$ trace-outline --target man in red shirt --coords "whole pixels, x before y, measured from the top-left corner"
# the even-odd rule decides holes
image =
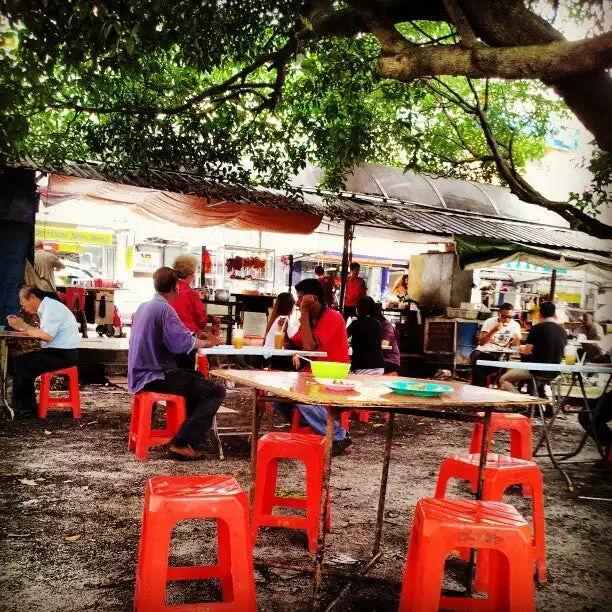
[[[346,286],[344,309],[344,319],[356,316],[357,304],[360,298],[367,295],[367,287],[364,279],[359,277],[360,269],[360,264],[353,262],[350,266],[350,273],[347,279]]]
[[[301,313],[299,331],[289,340],[292,346],[302,350],[327,352],[325,360],[345,363],[349,362],[348,342],[345,323],[341,314],[325,305],[323,289],[317,279],[305,279],[296,285],[297,303]],[[323,406],[275,404],[275,409],[291,422],[294,408],[299,410],[304,421],[319,435],[325,435],[326,429],[327,411]],[[352,441],[344,428],[337,421],[334,426],[334,440],[332,453],[336,455],[348,452],[352,445]]]
[[[323,266],[317,265],[314,270],[316,278],[321,284],[323,288],[324,294],[324,301],[326,306],[332,308],[334,305],[334,283],[333,279],[329,276],[325,275],[325,272]]]

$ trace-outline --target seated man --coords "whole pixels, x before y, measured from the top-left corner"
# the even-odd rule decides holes
[[[583,325],[576,330],[576,336],[584,335],[586,340],[595,341],[601,341],[605,335],[602,327],[595,323],[593,314],[585,313],[582,318]],[[596,344],[584,344],[583,349],[589,361],[597,361],[604,357],[604,351],[600,345]]]
[[[591,425],[590,419],[587,411],[584,407],[577,416],[580,424],[591,437],[595,437],[602,447],[607,457],[609,457],[612,444],[612,431],[608,424],[612,419],[612,391],[608,391],[604,396],[600,398],[596,406],[596,410],[593,416],[593,424]],[[599,363],[610,363],[612,360],[612,350],[594,360]]]
[[[310,351],[321,351],[327,353],[326,361],[349,363],[348,342],[345,321],[339,312],[326,307],[323,288],[317,279],[305,279],[296,285],[297,303],[301,313],[299,331],[290,339],[290,345],[294,348]],[[296,404],[295,408],[299,410],[303,419],[318,435],[325,435],[326,431],[327,410],[322,406]],[[352,441],[344,428],[337,421],[334,426],[334,437],[333,454],[337,455],[346,452],[352,445]],[[288,404],[275,404],[275,408],[291,423],[294,407]]]
[[[521,342],[521,331],[519,323],[513,319],[514,311],[511,303],[503,303],[499,309],[498,315],[485,320],[481,328],[478,339],[478,348],[471,354],[472,372],[472,385],[486,387],[486,376],[499,371],[498,369],[476,365],[477,360],[500,360],[500,349],[507,349]]]
[[[558,324],[555,317],[555,305],[551,302],[542,302],[540,306],[540,322],[531,329],[527,337],[525,345],[519,349],[526,361],[537,363],[543,363],[558,364],[562,361],[567,340],[567,333],[564,327]],[[523,381],[532,381],[531,372],[524,370],[509,370],[501,377],[501,385],[503,390],[518,393],[517,385]],[[554,372],[535,372],[539,378],[554,378],[558,374]]]
[[[198,339],[183,325],[171,304],[178,295],[178,279],[175,271],[167,267],[162,267],[155,272],[153,278],[156,294],[152,300],[141,305],[136,311],[130,339],[128,359],[128,390],[132,393],[147,391],[183,396],[186,401],[187,418],[174,438],[170,443],[168,453],[172,458],[194,460],[203,458],[202,446],[206,433],[211,426],[215,415],[225,396],[225,388],[207,379],[199,371],[180,370],[176,363],[175,354],[186,354],[197,349],[210,346],[210,341]]]
[[[78,325],[72,312],[58,300],[48,297],[44,291],[35,287],[23,286],[19,294],[21,306],[25,312],[38,315],[40,322],[39,328],[26,324],[20,317],[13,315],[6,317],[9,325],[19,331],[25,331],[30,337],[41,339],[41,349],[20,355],[11,361],[11,370],[13,377],[13,392],[12,403],[16,418],[24,418],[37,415],[37,407],[34,382],[37,377],[44,373],[66,368],[76,365],[80,338]]]

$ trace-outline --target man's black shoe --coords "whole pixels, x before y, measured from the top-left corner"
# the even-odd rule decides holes
[[[332,447],[332,456],[338,456],[343,454],[347,454],[351,452],[353,445],[352,438],[347,434],[344,440],[334,441]]]

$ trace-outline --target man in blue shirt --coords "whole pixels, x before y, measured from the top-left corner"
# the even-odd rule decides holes
[[[13,397],[12,402],[16,417],[22,418],[37,415],[37,406],[34,385],[35,379],[43,373],[63,369],[77,364],[77,352],[80,340],[78,325],[71,311],[59,301],[46,296],[45,292],[35,287],[23,286],[19,294],[21,306],[25,312],[38,315],[40,322],[39,328],[28,325],[17,315],[9,315],[6,320],[14,329],[25,332],[31,337],[41,340],[41,349],[20,355],[11,362],[11,370],[13,377]]]
[[[178,296],[178,278],[173,268],[163,267],[154,272],[153,280],[156,293],[152,300],[141,305],[136,311],[130,338],[128,361],[128,390],[132,393],[147,391],[183,396],[186,401],[187,418],[169,445],[168,453],[171,458],[194,460],[204,458],[202,447],[206,433],[211,426],[216,413],[225,397],[225,388],[204,377],[199,371],[180,370],[174,355],[187,354],[197,349],[212,346],[215,340],[196,338],[183,324],[171,304]]]

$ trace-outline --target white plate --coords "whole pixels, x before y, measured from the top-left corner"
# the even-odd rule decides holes
[[[316,382],[330,389],[335,390],[353,390],[358,386],[358,382],[349,380],[342,379],[320,378],[315,378]]]

